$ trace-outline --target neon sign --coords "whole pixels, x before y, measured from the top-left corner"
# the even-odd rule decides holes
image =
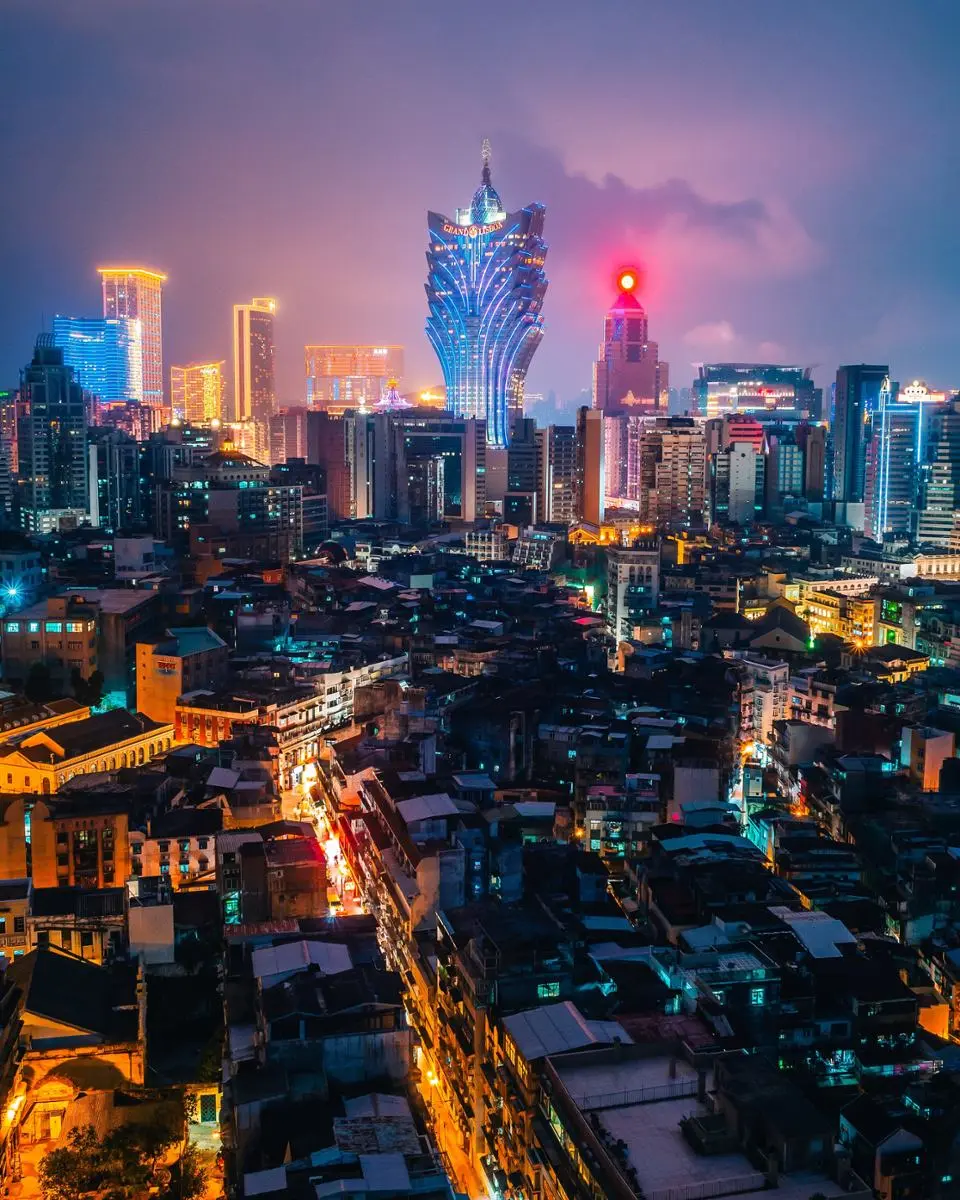
[[[498,231],[504,227],[505,221],[498,221],[484,225],[476,225],[462,226],[446,223],[443,224],[442,228],[443,232],[474,237]]]

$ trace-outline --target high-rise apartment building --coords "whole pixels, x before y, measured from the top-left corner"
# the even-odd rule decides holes
[[[75,378],[82,388],[105,404],[124,403],[143,403],[143,375],[142,326],[140,319],[116,317],[90,318],[57,316],[52,321],[53,343],[63,351],[64,364],[73,369]]]
[[[485,505],[485,424],[479,421],[429,409],[412,409],[404,411],[356,412],[342,419],[346,435],[346,450],[351,482],[351,515],[421,524],[442,519],[472,522],[483,514]],[[334,459],[340,450],[335,434],[331,440]]]
[[[163,354],[162,345],[162,288],[167,278],[166,274],[139,267],[106,267],[97,269],[101,279],[104,317],[139,320],[141,327],[141,371],[142,403],[149,411],[149,424],[152,429],[158,429],[165,423]]]
[[[657,606],[659,599],[660,547],[657,541],[644,541],[629,547],[611,547],[607,552],[607,619],[611,634],[618,641],[631,638],[634,625]]]
[[[919,454],[923,411],[921,405],[896,403],[885,390],[881,395],[879,409],[871,419],[866,448],[864,495],[864,531],[875,541],[882,542],[885,534],[905,535],[911,533],[917,509],[919,482]]]
[[[173,418],[195,424],[207,424],[224,419],[223,405],[225,385],[223,368],[224,361],[171,366],[171,408]]]
[[[78,523],[88,511],[87,474],[87,413],[84,393],[71,368],[65,365],[63,351],[54,344],[52,334],[43,334],[38,337],[32,362],[22,370],[18,406],[18,469],[17,486],[21,525],[29,532],[47,532],[57,529],[65,522]]]
[[[933,412],[930,419],[924,459],[921,465],[921,498],[918,520],[917,539],[920,543],[947,548],[952,547],[952,538],[960,511],[960,397],[955,397]]]
[[[808,502],[819,504],[824,500],[826,483],[827,431],[823,424],[812,424],[802,423],[794,429],[794,436],[804,455],[804,495]]]
[[[290,458],[300,458],[306,460],[308,455],[307,442],[307,420],[309,409],[300,406],[283,409],[271,418],[269,426],[269,451],[268,460],[271,465],[283,463]]]
[[[329,518],[334,521],[353,516],[352,505],[351,472],[347,420],[325,412],[309,411],[306,420],[306,459],[308,464],[321,466],[325,472]]]
[[[795,508],[805,510],[807,502],[805,480],[805,456],[802,441],[797,436],[798,426],[768,426],[765,433],[764,448],[766,463],[765,488],[765,511],[768,518],[782,522],[787,512]]]
[[[601,411],[583,406],[578,409],[576,429],[576,447],[575,516],[577,521],[599,526],[603,520],[606,490],[605,483],[605,468],[604,418]]]
[[[820,419],[822,406],[822,390],[815,387],[809,368],[768,364],[732,363],[701,364],[693,388],[693,399],[697,413],[711,418],[733,412],[751,413],[760,420],[773,419],[778,421]]]
[[[542,237],[545,208],[537,203],[508,214],[491,182],[488,146],[485,142],[481,184],[468,208],[458,209],[453,219],[435,212],[428,213],[429,234],[427,295],[429,314],[425,329],[443,370],[448,406],[456,415],[484,421],[488,446],[506,447],[512,418],[522,414],[524,381],[530,363],[543,334],[542,308],[547,286],[544,264],[547,247]]]
[[[638,445],[639,469],[637,487],[640,518],[665,528],[699,528],[704,524],[707,514],[707,454],[703,428],[693,418],[677,417],[658,417],[644,422]]]
[[[150,518],[150,510],[143,505],[146,498],[140,483],[140,454],[138,441],[123,430],[110,427],[91,427],[88,431],[88,488],[90,521],[92,526],[115,532],[133,527]]]
[[[274,317],[276,310],[276,300],[272,298],[255,298],[248,304],[236,304],[233,311],[234,393],[234,421],[253,421],[258,431],[258,454],[266,455],[270,419],[276,412]]]
[[[885,365],[858,364],[842,366],[837,370],[832,428],[833,450],[832,498],[838,506],[837,520],[856,528],[862,528],[865,479],[865,435],[871,419],[880,407],[881,393],[893,391],[889,380],[889,368]]]
[[[756,446],[748,442],[736,442],[712,457],[713,482],[713,520],[742,525],[750,524],[759,519],[764,507],[765,475],[765,458]]]
[[[305,350],[306,406],[338,415],[361,408],[371,409],[384,397],[391,379],[401,380],[404,373],[404,347],[399,345],[306,345]]]
[[[608,416],[616,416],[626,412],[654,413],[661,408],[666,409],[668,400],[668,366],[659,361],[658,344],[649,340],[647,314],[634,294],[641,280],[638,270],[627,268],[620,271],[617,276],[618,296],[604,320],[603,340],[593,372],[593,406]]]
[[[576,488],[577,446],[575,426],[551,425],[536,431],[538,484],[538,519],[543,522],[570,525],[576,518]]]

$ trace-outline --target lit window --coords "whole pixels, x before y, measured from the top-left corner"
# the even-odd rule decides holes
[[[47,633],[62,633],[62,622],[56,621],[47,621],[45,627]]]
[[[538,984],[537,989],[538,999],[545,999],[558,998],[560,993],[560,986],[559,981],[552,981],[550,982]]]
[[[6,632],[11,633],[19,633],[20,629],[20,623],[16,621],[8,621],[6,624]]]
[[[764,1004],[764,987],[756,987],[751,989],[751,993],[750,997],[752,1006],[760,1006]]]

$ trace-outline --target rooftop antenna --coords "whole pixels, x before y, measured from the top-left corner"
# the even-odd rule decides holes
[[[489,185],[491,181],[490,171],[491,151],[491,144],[489,138],[483,137],[481,148],[482,164],[482,182]]]

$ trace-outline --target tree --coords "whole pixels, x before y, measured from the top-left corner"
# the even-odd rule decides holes
[[[206,1184],[206,1177],[199,1150],[195,1144],[187,1142],[171,1173],[171,1179],[164,1200],[193,1200],[203,1194]]]
[[[79,703],[94,706],[100,703],[102,698],[104,678],[102,672],[95,670],[89,677],[85,679],[78,668],[73,668],[71,672],[71,685],[74,696]]]
[[[28,699],[35,703],[42,704],[54,698],[54,692],[50,670],[45,662],[39,661],[32,664],[28,673],[24,686],[24,693]]]
[[[192,1200],[203,1191],[203,1175],[196,1148],[186,1143],[171,1169],[164,1165],[170,1151],[182,1138],[182,1116],[181,1112],[176,1118],[159,1114],[149,1122],[128,1122],[99,1139],[91,1126],[71,1131],[69,1146],[53,1150],[44,1157],[39,1168],[39,1181],[45,1200],[81,1200],[94,1196],[104,1200],[137,1200],[149,1194],[158,1194],[171,1200]]]
[[[101,1185],[100,1144],[92,1126],[71,1130],[69,1146],[53,1150],[44,1157],[39,1168],[39,1181],[45,1200],[80,1200],[95,1193]]]

